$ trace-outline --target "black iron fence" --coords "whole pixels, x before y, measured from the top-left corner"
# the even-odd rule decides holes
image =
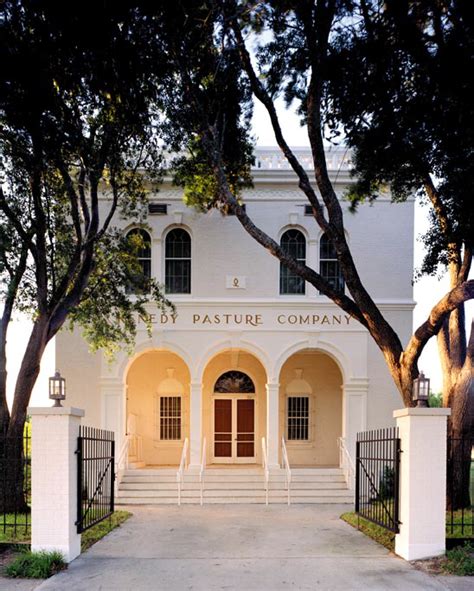
[[[399,532],[399,485],[400,441],[397,428],[388,428],[358,433],[356,447],[356,473],[355,510],[357,514],[395,533]]]
[[[474,437],[466,437],[464,438],[448,438],[447,445],[447,513],[446,524],[447,546],[474,540]]]
[[[77,466],[78,474],[77,509],[77,519],[76,524],[78,533],[82,532],[108,517],[114,512],[115,449],[114,432],[81,426],[79,432],[77,453],[78,459]]]
[[[6,432],[0,433],[0,543],[21,542],[29,541],[31,529],[30,507],[31,503],[31,426],[29,422],[24,427],[23,435],[19,437],[14,437]]]

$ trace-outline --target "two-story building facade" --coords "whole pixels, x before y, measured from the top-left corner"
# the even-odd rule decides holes
[[[182,190],[166,181],[151,198],[147,229],[124,225],[124,232],[141,231],[148,246],[142,253],[142,267],[162,283],[176,307],[176,313],[153,313],[153,331],[150,339],[140,319],[134,354],[120,353],[111,365],[101,354],[91,355],[79,334],[61,333],[57,339],[56,365],[67,379],[69,404],[86,409],[86,423],[115,431],[118,450],[128,434],[131,454],[144,466],[178,466],[185,438],[189,438],[189,469],[201,465],[204,439],[207,465],[262,463],[262,437],[266,446],[270,469],[281,465],[281,442],[284,437],[291,466],[320,467],[340,466],[339,438],[344,438],[348,450],[353,450],[357,431],[390,425],[393,411],[402,403],[380,353],[365,329],[328,299],[290,273],[246,233],[235,216],[213,211],[203,214],[183,205]],[[412,331],[413,296],[412,291],[414,202],[393,204],[387,194],[372,205],[362,205],[353,215],[343,203],[348,240],[364,284],[404,342]],[[256,224],[301,260],[344,289],[335,255],[313,218],[294,175],[276,149],[258,149],[253,188],[244,191],[243,198],[247,212]],[[327,155],[331,175],[341,199],[350,179],[346,152],[336,149]],[[300,159],[311,169],[309,151],[297,149]]]

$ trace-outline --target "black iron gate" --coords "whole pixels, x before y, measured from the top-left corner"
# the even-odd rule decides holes
[[[21,543],[30,541],[31,529],[31,518],[30,514],[31,500],[31,424],[26,422],[22,437],[12,437],[6,432],[0,432],[0,543]]]
[[[81,533],[111,515],[114,510],[115,451],[114,432],[81,426],[79,431],[77,455],[78,459],[77,465],[78,473],[77,508],[77,532]]]
[[[399,531],[399,487],[400,439],[398,435],[398,429],[395,427],[358,433],[356,447],[356,473],[355,510],[358,515],[396,533]]]
[[[474,437],[454,438],[448,436],[447,445],[447,514],[446,523],[447,547],[463,544],[465,542],[474,542]]]

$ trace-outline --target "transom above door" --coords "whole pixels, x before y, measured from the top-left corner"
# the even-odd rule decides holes
[[[215,392],[213,402],[213,462],[218,463],[254,463],[256,458],[255,439],[255,390],[252,380],[241,372],[233,371],[224,373],[217,381],[214,388]]]

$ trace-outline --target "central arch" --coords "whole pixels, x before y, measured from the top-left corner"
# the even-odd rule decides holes
[[[261,437],[265,436],[266,398],[265,386],[267,379],[265,368],[253,354],[240,349],[233,349],[220,351],[208,362],[203,373],[202,390],[202,419],[203,433],[207,441],[207,464],[252,464],[261,462]]]

